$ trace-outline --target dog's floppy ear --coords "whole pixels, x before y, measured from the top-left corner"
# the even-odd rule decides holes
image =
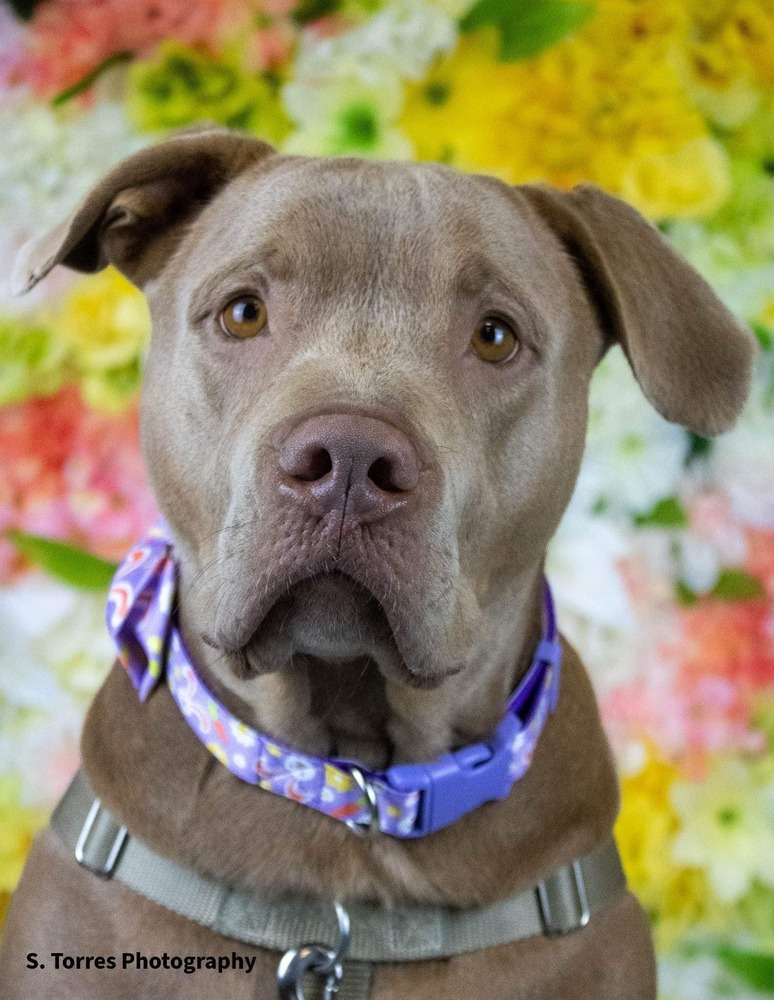
[[[671,247],[661,233],[630,206],[592,186],[582,185],[566,193],[543,185],[528,185],[517,188],[560,238],[580,270],[602,322],[607,343],[620,343],[647,399],[668,420],[681,424],[702,435],[714,435],[730,428],[741,411],[747,396],[756,344],[753,335],[740,325],[695,270]]]
[[[246,167],[274,152],[271,146],[249,136],[217,126],[185,130],[163,142],[137,152],[117,165],[91,189],[70,217],[54,229],[32,239],[20,251],[11,281],[11,291],[18,295],[30,290],[59,263],[81,272],[94,272],[112,263],[139,287],[157,275],[169,258],[186,225],[212,196]]]

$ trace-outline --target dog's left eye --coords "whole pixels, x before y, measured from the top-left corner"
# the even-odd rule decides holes
[[[233,338],[244,339],[254,337],[262,332],[267,323],[267,313],[265,305],[261,299],[256,296],[245,295],[231,300],[220,315],[220,324],[225,333]]]
[[[509,360],[514,357],[520,347],[519,339],[510,324],[499,318],[490,316],[485,318],[478,326],[471,341],[472,348],[481,360],[492,363],[501,363]]]

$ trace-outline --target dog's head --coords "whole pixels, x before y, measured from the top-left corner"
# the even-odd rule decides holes
[[[367,656],[387,675],[425,686],[468,669],[488,646],[512,657],[509,606],[517,589],[539,573],[545,549],[572,493],[584,446],[588,387],[593,369],[610,344],[620,343],[648,400],[667,418],[707,435],[729,428],[746,397],[754,343],[700,278],[632,208],[590,187],[566,193],[538,186],[516,187],[436,166],[284,157],[249,137],[216,128],[184,133],[129,158],[99,183],[65,224],[29,245],[17,267],[17,286],[29,289],[58,262],[88,272],[112,263],[146,291],[154,323],[142,404],[142,442],[158,500],[179,544],[184,586],[204,638],[241,677],[282,669],[295,653],[337,662]]]

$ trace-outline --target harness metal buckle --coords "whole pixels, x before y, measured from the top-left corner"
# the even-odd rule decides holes
[[[79,865],[101,878],[110,878],[114,870],[128,836],[126,827],[118,824],[108,812],[102,808],[100,799],[94,799],[77,840],[74,852],[75,858]],[[91,840],[91,836],[100,820],[105,828],[100,838],[101,844],[96,846]],[[103,840],[113,837],[109,847],[105,848]],[[99,861],[103,856],[105,861]]]
[[[541,917],[546,935],[550,937],[562,936],[585,927],[590,921],[590,911],[584,878],[580,861],[576,860],[570,865],[565,866],[548,879],[538,885],[536,890]]]

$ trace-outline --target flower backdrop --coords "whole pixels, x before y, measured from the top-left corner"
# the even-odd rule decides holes
[[[774,995],[774,2],[768,0],[92,0],[0,1],[0,246],[6,264],[30,233],[60,221],[89,186],[115,161],[172,130],[203,119],[240,127],[296,153],[435,159],[513,181],[592,182],[626,199],[656,223],[759,337],[761,349],[752,397],[737,429],[712,443],[664,422],[646,403],[617,349],[605,359],[594,382],[586,460],[575,496],[550,553],[549,571],[559,597],[562,626],[590,667],[623,776],[623,809],[617,829],[629,877],[652,918],[660,955],[662,1000]],[[116,272],[85,278],[57,272],[27,300],[0,299],[0,915],[20,872],[28,845],[76,766],[78,734],[85,707],[112,660],[101,610],[110,567],[155,515],[138,448],[137,400],[149,324],[143,298]]]

